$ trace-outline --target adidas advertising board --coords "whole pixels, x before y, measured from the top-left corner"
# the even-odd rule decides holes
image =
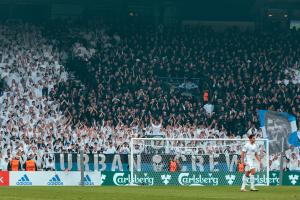
[[[58,176],[57,174],[53,176],[47,183],[47,185],[52,186],[60,186],[64,185],[59,176],[59,174]]]
[[[20,171],[18,172],[10,172],[10,186],[60,186],[65,185],[63,180],[65,179],[57,172],[32,172]]]
[[[85,172],[84,175],[84,185],[87,186],[98,186],[102,185],[103,180],[102,179],[101,174],[98,172]],[[80,185],[80,182],[79,183]]]
[[[84,185],[87,186],[94,186],[95,185],[93,181],[92,181],[90,176],[89,175],[85,175],[84,178]]]
[[[10,174],[9,178],[10,186],[76,186],[80,185],[81,176],[80,172],[31,172],[21,171],[19,172],[12,172],[8,173]],[[84,185],[89,186],[95,186],[100,185],[101,181],[100,173],[98,172],[86,172],[84,178]]]
[[[31,186],[32,185],[32,181],[28,178],[27,174],[24,174],[21,178],[20,177],[16,183],[16,185],[23,186],[23,185],[26,186],[26,185]]]

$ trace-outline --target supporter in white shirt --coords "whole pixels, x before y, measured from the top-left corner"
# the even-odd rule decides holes
[[[45,167],[47,171],[55,171],[55,164],[53,158],[51,158],[51,157],[47,159],[45,165]]]
[[[294,153],[292,153],[290,158],[289,161],[287,168],[291,171],[300,170],[299,163],[299,161],[296,154]]]
[[[116,152],[116,150],[115,145],[114,147],[112,143],[109,143],[109,145],[105,151],[102,153],[107,154],[115,154]]]
[[[134,145],[133,149],[134,147],[133,152],[133,154],[139,154],[143,152],[143,148],[142,145]]]
[[[0,159],[0,171],[7,171],[8,161],[9,163],[8,157],[3,157],[1,158]]]
[[[150,121],[152,128],[152,134],[155,135],[160,135],[161,133],[162,122],[162,118],[161,117],[160,122],[156,121],[154,123],[152,118],[149,119],[152,121]]]
[[[278,155],[273,155],[275,156],[271,156],[270,161],[271,161],[270,170],[271,171],[275,171],[280,170],[280,159]]]
[[[207,103],[209,104],[205,104],[204,107],[205,110],[207,114],[212,115],[212,114],[214,110],[214,105]]]
[[[129,147],[127,143],[124,143],[121,147],[119,151],[120,154],[129,154],[130,152],[130,151]]]

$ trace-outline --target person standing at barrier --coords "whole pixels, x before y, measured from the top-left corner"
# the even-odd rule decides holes
[[[172,172],[176,172],[178,169],[178,162],[175,157],[173,160],[170,160],[169,167],[169,171]]]
[[[26,171],[37,171],[37,166],[34,160],[33,161],[33,156],[34,155],[30,154],[27,159],[27,160],[24,165],[25,166],[23,166]]]
[[[20,159],[18,155],[16,156],[9,162],[8,161],[8,165],[7,167],[8,171],[19,171],[21,170],[21,166],[20,162],[19,158]]]
[[[243,173],[245,169],[244,162],[241,162],[241,160],[238,161],[237,170],[238,172]]]

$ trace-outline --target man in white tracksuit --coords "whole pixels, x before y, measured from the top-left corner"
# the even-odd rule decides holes
[[[250,186],[250,191],[258,191],[254,186],[254,176],[256,172],[255,168],[255,159],[257,159],[261,166],[261,161],[258,155],[258,147],[255,143],[255,135],[253,134],[248,137],[249,138],[249,142],[246,143],[242,149],[241,156],[241,161],[243,165],[244,163],[245,169],[245,173],[243,176],[242,180],[242,184],[241,191],[246,191],[245,186],[246,188],[247,180],[250,176],[250,182],[251,188]]]

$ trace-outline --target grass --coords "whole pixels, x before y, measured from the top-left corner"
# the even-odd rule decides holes
[[[103,186],[101,187],[0,187],[0,200],[48,200],[52,199],[59,200],[87,200],[91,199],[104,200],[169,200],[192,200],[196,199],[207,200],[235,200],[239,199],[261,200],[300,200],[300,187],[258,187],[259,192],[240,192],[238,187],[229,187],[227,186],[223,187],[219,186],[215,187],[178,187],[174,186],[150,187],[129,187]]]

